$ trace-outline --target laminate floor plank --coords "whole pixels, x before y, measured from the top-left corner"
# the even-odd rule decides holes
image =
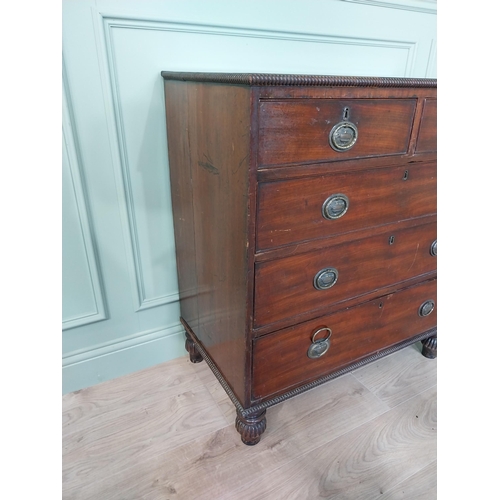
[[[234,427],[235,409],[206,363],[191,364],[186,357],[63,396],[63,498],[67,500],[190,500],[195,499],[226,500],[256,498],[263,500],[327,498],[361,500],[373,498],[422,498],[421,492],[432,492],[432,463],[436,461],[434,428],[435,390],[421,390],[423,386],[413,378],[421,369],[414,354],[422,357],[412,346],[400,351],[402,359],[390,360],[392,355],[376,362],[380,367],[373,372],[348,374],[268,409],[268,426],[259,444],[253,447],[244,446]],[[432,383],[432,361],[423,358],[431,373],[424,384]],[[411,365],[410,371],[398,380],[398,370]],[[406,392],[400,388],[404,379],[414,387]],[[398,399],[405,401],[395,406]]]
[[[425,358],[420,352],[420,342],[401,350],[351,372],[353,376],[390,407],[396,406],[435,385],[437,376],[437,360]]]
[[[326,384],[309,393],[285,402],[268,410],[268,428],[258,446],[250,447],[243,444],[233,424],[210,434],[189,442],[127,471],[101,482],[101,498],[110,499],[146,498],[151,499],[177,498],[186,499],[233,499],[233,490],[250,479],[255,480],[263,473],[277,468],[305,452],[309,451],[384,412],[388,408],[350,375],[345,375],[341,383]]]
[[[109,414],[111,419],[119,419],[121,413],[131,405],[146,405],[161,399],[170,397],[204,385],[204,383],[198,376],[187,356],[150,368],[71,393],[64,395],[62,399],[62,406],[63,436],[67,436],[74,431],[92,425],[89,421],[95,418],[102,418],[104,414]]]
[[[232,494],[239,500],[271,499],[276,500],[330,499],[339,500],[365,500],[380,499],[386,491],[410,478],[435,460],[436,452],[436,390],[432,388],[383,414],[310,452],[306,453],[270,474],[265,474],[252,483],[248,483]],[[413,498],[410,493],[406,498]],[[432,494],[427,499],[433,499]]]
[[[234,426],[236,415],[236,410],[234,405],[218,381],[215,378],[215,380],[206,384],[207,388],[224,415],[228,424],[233,424]]]
[[[416,500],[433,500],[437,498],[437,461],[434,461],[410,477],[400,483],[395,487],[380,496],[380,500],[403,500],[407,499]]]
[[[234,425],[236,414],[236,410],[234,405],[225,391],[211,370],[205,362],[192,364],[193,369],[200,381],[206,386],[216,402],[225,416],[228,423]]]
[[[191,363],[191,368],[196,374],[198,378],[204,385],[217,380],[211,369],[210,370],[209,366],[203,361],[199,363]]]
[[[386,411],[387,407],[379,401],[351,376],[347,375],[338,383],[326,384],[310,392],[276,406],[268,409],[268,427],[259,444],[254,447],[244,446],[232,425],[227,431],[236,439],[234,448],[223,454],[214,451],[210,446],[197,448],[198,443],[188,443],[189,451],[183,454],[188,460],[184,463],[175,463],[175,469],[166,469],[158,484],[167,485],[180,496],[170,498],[189,498],[189,494],[198,499],[228,499],[239,498],[234,493],[241,483],[259,479],[263,473],[267,474],[306,452],[311,450]],[[163,498],[152,493],[148,499]],[[192,484],[192,477],[198,477],[197,484]],[[227,433],[223,440],[229,438]]]
[[[63,432],[62,450],[63,454],[63,484],[64,498],[95,498],[92,493],[87,495],[86,491],[95,489],[96,484],[123,470],[139,466],[151,456],[155,456],[227,425],[224,415],[206,387],[200,383],[187,360],[188,365],[179,362],[160,368],[155,372],[149,369],[147,374],[138,371],[137,380],[127,386],[117,379],[116,383],[106,383],[63,398],[68,404]],[[82,400],[81,406],[76,405],[78,398]],[[91,401],[91,393],[95,398],[96,403]],[[151,379],[151,388],[146,384]],[[162,387],[162,378],[166,385]]]

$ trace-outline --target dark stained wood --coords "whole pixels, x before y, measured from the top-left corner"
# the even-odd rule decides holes
[[[418,100],[414,118],[413,123],[412,130],[410,136],[410,141],[408,151],[408,156],[414,156],[415,154],[416,145],[418,137],[418,131],[419,127],[418,125],[421,121],[424,105],[425,101],[428,96],[420,96]],[[431,153],[433,158],[436,158],[435,152]],[[420,156],[418,158],[420,161]]]
[[[265,409],[247,416],[243,416],[237,412],[235,423],[236,430],[240,433],[242,442],[247,445],[256,445],[259,441],[266,428],[267,423],[266,416],[266,411]]]
[[[258,87],[261,99],[366,99],[399,99],[412,98],[423,99],[428,97],[435,98],[437,94],[437,89],[431,86],[421,87],[404,86],[394,87],[373,87],[360,85],[360,86],[270,86]]]
[[[198,293],[196,269],[194,264],[196,260],[193,203],[193,195],[190,170],[190,150],[189,137],[186,133],[188,126],[188,113],[184,111],[188,106],[187,86],[176,82],[169,82],[165,87],[165,97],[167,128],[169,166],[175,240],[176,246],[176,261],[181,309],[183,317],[194,329],[198,329]]]
[[[362,364],[424,339],[424,355],[432,350],[436,338],[435,313],[423,318],[414,310],[435,294],[436,258],[428,251],[436,236],[436,152],[424,144],[433,140],[432,107],[436,97],[436,80],[387,78],[330,77],[302,75],[212,74],[164,72],[168,144],[182,322],[187,332],[186,348],[193,363],[204,358],[237,409],[236,428],[245,444],[257,444],[266,428],[265,409]],[[353,149],[339,154],[329,146],[329,131],[342,119],[345,106],[360,135]],[[303,361],[312,330],[328,322],[334,333],[330,350],[321,359]],[[334,192],[349,196],[349,211],[339,220],[326,220],[322,215],[323,201]],[[337,283],[328,290],[317,290],[312,283],[317,271],[334,266],[340,274]],[[284,368],[282,358],[291,361]]]
[[[189,354],[190,361],[193,363],[198,363],[202,361],[203,361],[203,359],[195,344],[186,331],[185,336],[186,337],[185,344],[185,348],[186,350]]]
[[[197,314],[194,325],[184,314],[194,315],[181,298],[181,314],[200,340],[240,400],[245,403],[245,363],[247,320],[247,279],[252,279],[248,274],[248,186],[250,90],[246,88],[234,86],[166,81],[167,121],[167,136],[175,138],[169,142],[169,164],[173,176],[172,191],[179,190],[173,198],[174,221],[177,227],[176,240],[180,287],[186,288],[182,272],[186,272],[190,287],[196,277],[195,285],[190,294],[194,295]],[[174,139],[179,136],[183,138],[178,144]],[[184,205],[192,207],[184,211]],[[188,252],[184,253],[185,247],[190,247]]]
[[[292,324],[294,316],[307,311],[319,310],[353,297],[359,297],[361,301],[363,295],[373,290],[378,290],[396,283],[400,283],[413,277],[432,272],[436,269],[436,258],[430,255],[430,246],[436,238],[436,224],[427,224],[415,228],[391,232],[334,246],[325,246],[323,250],[296,255],[272,261],[256,264],[256,273],[254,323],[255,327],[276,322],[288,318]],[[314,278],[319,271],[326,268],[334,268],[338,270],[338,280],[330,289],[318,290],[313,285]],[[390,237],[394,237],[394,244],[389,243]]]
[[[277,394],[336,370],[369,354],[431,329],[436,325],[437,307],[429,316],[421,317],[418,313],[420,305],[430,298],[436,302],[436,281],[432,280],[393,294],[387,295],[329,316],[323,317],[256,339],[254,351],[254,398],[257,400]],[[326,326],[332,329],[329,349],[320,358],[310,359],[307,355],[313,333],[319,328]],[[320,338],[326,335],[320,334]]]
[[[422,355],[430,359],[433,359],[437,357],[437,336],[432,336],[422,342]]]
[[[355,159],[333,162],[328,161],[324,162],[292,165],[281,166],[261,167],[257,173],[257,180],[260,182],[269,182],[283,180],[301,179],[326,175],[338,172],[357,172],[368,169],[387,168],[391,166],[399,166],[406,164],[422,163],[432,161],[436,161],[436,152],[430,152],[428,153],[420,153],[416,156],[402,155],[364,158],[362,161]]]
[[[260,106],[259,163],[266,166],[293,163],[304,163],[325,160],[335,161],[373,156],[381,156],[395,154],[403,154],[407,152],[410,135],[417,99],[305,99],[303,100],[262,100]],[[343,121],[343,109],[349,107],[349,121],[356,125],[359,135],[353,147],[347,151],[337,152],[329,145],[329,134],[334,125]]]
[[[294,324],[298,324],[318,317],[322,315],[332,314],[344,309],[353,307],[361,303],[369,301],[386,294],[394,293],[406,287],[410,287],[419,283],[425,280],[435,279],[438,273],[435,271],[422,275],[413,277],[401,283],[394,283],[380,289],[375,289],[360,296],[355,296],[339,302],[317,309],[312,309],[304,312],[298,313],[292,318],[286,317],[274,323],[267,324],[261,327],[254,327],[253,334],[254,338],[260,337],[290,326]]]
[[[248,225],[248,248],[247,252],[248,256],[247,300],[246,323],[247,327],[246,334],[245,373],[245,404],[250,407],[251,401],[251,391],[252,387],[251,374],[253,359],[253,336],[252,332],[253,316],[253,303],[255,282],[254,277],[254,270],[256,254],[256,240],[255,236],[257,221],[257,214],[258,172],[257,167],[258,163],[257,159],[258,151],[258,121],[259,89],[251,87],[250,106],[250,139],[248,173],[249,179],[248,204],[248,217],[247,221]]]
[[[326,238],[347,232],[427,215],[436,211],[436,161],[425,164],[417,164],[357,172],[338,173],[325,176],[279,182],[261,183],[259,189],[259,198],[257,240],[257,246],[260,250],[318,238]],[[349,209],[341,218],[332,220],[323,217],[322,208],[324,202],[329,196],[340,192],[349,198]]]
[[[424,103],[423,111],[416,148],[416,153],[429,152],[435,152],[437,149],[437,99],[426,99]]]
[[[184,72],[162,71],[161,75],[166,80],[190,81],[201,82],[222,83],[259,86],[296,86],[305,87],[309,86],[318,87],[326,86],[331,87],[356,87],[356,86],[381,88],[388,87],[396,87],[435,88],[437,84],[437,79],[417,78],[379,77],[324,75],[273,74],[253,73],[234,73]]]
[[[340,233],[335,235],[335,244],[340,244],[352,241],[353,239],[358,240],[372,236],[384,234],[389,231],[400,230],[437,222],[437,214],[433,214],[427,215],[372,227],[371,226],[351,232]],[[255,257],[255,262],[261,262],[273,260],[302,253],[311,252],[317,250],[321,250],[325,248],[325,243],[330,244],[324,240],[326,239],[318,238],[294,244],[258,251]]]

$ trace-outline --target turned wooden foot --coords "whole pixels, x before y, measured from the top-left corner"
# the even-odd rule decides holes
[[[203,358],[199,352],[195,344],[188,334],[189,333],[185,333],[186,338],[185,345],[186,350],[189,354],[190,360],[193,363],[198,363],[204,360],[203,359]]]
[[[422,341],[422,355],[428,358],[433,359],[437,357],[437,338],[435,335],[434,337],[430,337]]]
[[[265,409],[260,412],[243,417],[240,413],[237,412],[235,426],[237,430],[241,435],[242,442],[247,445],[254,445],[258,443],[266,428],[266,411]]]

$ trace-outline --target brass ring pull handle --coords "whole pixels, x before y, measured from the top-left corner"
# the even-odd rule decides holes
[[[355,144],[358,138],[358,130],[356,126],[351,122],[343,121],[338,123],[334,126],[330,132],[329,137],[329,144],[335,151],[342,152],[346,151],[352,148]]]
[[[314,286],[317,290],[323,290],[331,288],[337,281],[339,272],[334,268],[324,268],[318,272],[314,278],[313,282]]]
[[[437,256],[437,240],[436,240],[431,244],[430,249],[430,254],[433,256]]]
[[[340,193],[330,195],[324,202],[322,208],[322,214],[325,219],[331,220],[338,219],[344,215],[347,211],[349,207],[349,200],[347,196],[341,193]]]
[[[353,123],[349,121],[350,115],[350,109],[348,106],[343,109],[342,121],[335,125],[330,132],[329,137],[329,144],[335,151],[342,152],[346,151],[352,148],[356,142],[358,137],[358,129]]]
[[[420,317],[425,317],[431,314],[433,311],[435,307],[435,302],[432,300],[428,300],[421,304],[421,305],[418,312]]]
[[[307,354],[310,359],[316,359],[324,355],[328,350],[330,346],[330,338],[332,334],[332,330],[327,327],[321,327],[314,332],[311,339],[311,345],[309,346]],[[318,339],[317,341],[316,337],[319,333],[327,330],[328,334],[326,337]]]

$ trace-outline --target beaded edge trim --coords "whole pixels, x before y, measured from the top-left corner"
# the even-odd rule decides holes
[[[417,78],[373,77],[337,76],[303,75],[269,74],[254,74],[244,73],[240,74],[226,73],[178,72],[174,72],[162,71],[161,76],[166,80],[173,80],[251,85],[256,86],[331,86],[348,87],[352,86],[373,87],[437,87],[437,79]]]
[[[246,417],[292,398],[318,386],[352,371],[371,362],[386,356],[417,342],[436,335],[437,329],[434,328],[395,345],[377,352],[361,360],[332,373],[319,378],[314,381],[299,387],[269,400],[246,409],[245,410],[209,355],[199,341],[196,336],[181,317],[181,322],[192,339],[198,350],[233,403],[241,416]]]

